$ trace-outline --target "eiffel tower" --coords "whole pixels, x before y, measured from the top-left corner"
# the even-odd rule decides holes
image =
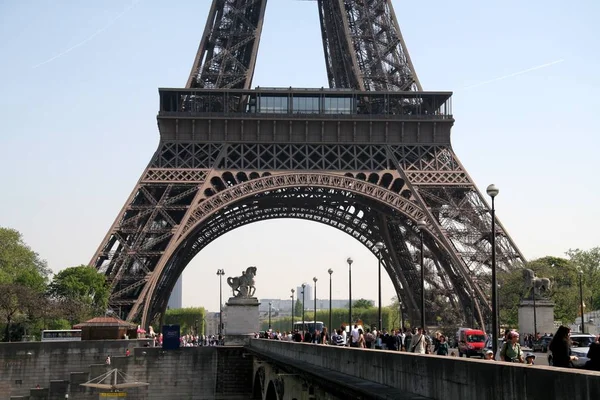
[[[421,294],[420,258],[424,255],[426,293],[438,297],[466,320],[473,317],[483,326],[490,319],[491,255],[492,219],[490,208],[452,149],[450,135],[453,119],[450,92],[423,92],[401,33],[391,0],[317,0],[329,88],[311,89],[279,88],[251,88],[267,0],[213,0],[200,44],[185,88],[159,88],[160,106],[157,117],[161,143],[89,264],[105,274],[111,287],[109,306],[129,321],[139,321],[145,326],[162,318],[175,282],[193,257],[216,238],[242,225],[275,218],[299,218],[326,224],[351,235],[378,256],[411,320],[420,319],[419,301]],[[524,258],[501,224],[496,220],[496,268],[504,272],[518,266]],[[383,242],[381,254],[374,244]]]

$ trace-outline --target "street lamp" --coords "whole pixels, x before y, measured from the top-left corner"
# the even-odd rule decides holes
[[[381,266],[382,260],[381,251],[384,246],[383,242],[378,242],[373,246],[377,249],[378,257],[378,329],[381,331],[383,325],[382,322],[382,309],[381,286]]]
[[[305,289],[306,283],[303,283],[302,286],[302,331],[304,337],[305,331]]]
[[[313,336],[316,340],[316,329],[317,323],[316,325],[317,319],[317,286],[316,284],[318,279],[315,277],[313,277],[314,287],[314,331]]]
[[[272,303],[270,300],[269,305],[269,318],[268,329],[271,330],[271,315]]]
[[[223,269],[218,269],[217,271],[217,275],[219,275],[219,279],[220,283],[219,288],[220,288],[219,293],[219,330],[218,328],[219,340],[221,339],[222,333],[223,324],[222,319],[222,278],[225,273]]]
[[[332,324],[332,274],[334,271],[330,268],[329,267],[328,272],[330,277],[329,294],[329,319],[328,321],[330,334],[331,336]]]
[[[533,303],[534,331],[533,336],[535,341],[537,338],[537,327],[536,298],[535,286],[532,281],[532,291]]]
[[[351,274],[351,266],[353,262],[352,258],[348,257],[346,261],[347,261],[349,268],[349,321],[350,327],[352,324],[352,293],[351,289],[352,285]]]
[[[584,312],[583,294],[582,285],[582,281],[583,273],[582,269],[578,269],[579,279],[579,285],[580,297],[581,317],[581,333],[585,333]]]
[[[423,232],[427,225],[424,220],[417,221],[417,226],[419,231],[420,237],[420,257],[421,279],[421,327],[425,333],[425,281],[424,258],[424,247]]]
[[[292,335],[294,330],[294,317],[295,311],[294,296],[295,290],[293,289],[291,289],[292,309]]]
[[[402,330],[404,329],[403,312],[402,308],[402,304],[400,295],[398,295],[399,310],[399,314],[400,328]]]
[[[474,329],[475,327],[475,298],[473,286],[470,287],[471,295],[471,317],[472,315],[471,321],[471,325]]]
[[[491,242],[492,252],[491,256],[492,270],[491,282],[492,288],[492,350],[495,355],[497,353],[498,337],[499,333],[498,318],[498,300],[496,270],[496,246],[495,217],[495,206],[494,199],[499,193],[499,189],[494,184],[490,184],[486,190],[487,194],[491,197]]]

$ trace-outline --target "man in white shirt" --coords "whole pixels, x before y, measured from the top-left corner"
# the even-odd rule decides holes
[[[357,324],[355,324],[353,329],[352,329],[350,333],[351,335],[351,340],[350,347],[358,347],[358,342],[360,335]]]
[[[398,333],[399,345],[399,349],[397,350],[403,350],[405,346],[405,335],[401,328],[400,330],[399,328]]]
[[[417,334],[413,335],[412,338],[409,352],[411,352],[419,354],[425,354],[426,352],[426,348],[427,344],[425,335],[423,333],[423,328],[419,327],[417,331]]]
[[[341,330],[342,332],[342,336],[344,344],[344,346],[347,346],[348,340],[348,335],[346,333],[346,329],[342,326]]]

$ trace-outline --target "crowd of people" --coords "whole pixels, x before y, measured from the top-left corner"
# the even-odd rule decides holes
[[[449,347],[446,337],[438,331],[432,336],[428,335],[426,331],[421,328],[412,329],[394,329],[390,331],[384,329],[380,330],[376,328],[363,330],[361,326],[355,324],[348,333],[343,326],[330,333],[325,326],[322,331],[311,332],[307,331],[287,331],[283,332],[270,330],[261,334],[256,333],[254,337],[278,340],[331,345],[399,351],[406,351],[423,354],[449,355]]]
[[[360,326],[355,324],[348,333],[344,326],[330,333],[325,326],[322,331],[311,332],[293,331],[282,332],[270,330],[261,334],[256,333],[254,337],[278,340],[340,346],[410,352],[420,354],[432,354],[444,356],[456,356],[456,352],[451,352],[447,339],[442,333],[436,332],[431,336],[421,327],[413,329],[394,329],[389,332],[385,329],[379,330],[375,328],[363,330]],[[520,336],[515,329],[506,329],[504,336],[504,341],[496,356],[491,349],[484,352],[484,359],[489,360],[528,364],[535,365],[536,355],[531,352],[524,353],[519,340]],[[565,368],[573,368],[577,357],[571,354],[572,343],[570,337],[570,329],[565,326],[560,326],[549,344],[554,366]],[[600,371],[600,334],[591,345],[587,355],[589,359],[582,368],[590,370]]]

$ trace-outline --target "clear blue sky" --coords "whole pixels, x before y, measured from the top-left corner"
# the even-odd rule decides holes
[[[108,0],[100,1],[0,0],[0,168],[1,174],[0,225],[18,229],[54,270],[88,262],[150,159],[159,139],[155,120],[158,104],[157,87],[180,87],[185,84],[205,23],[210,1]],[[600,1],[514,0],[487,2],[469,0],[414,2],[394,0],[394,7],[417,72],[425,89],[454,91],[454,148],[480,189],[493,182],[501,188],[497,203],[499,217],[527,258],[562,254],[570,248],[589,248],[600,245],[596,224],[600,221],[598,175],[599,124],[593,119],[598,112],[600,46],[598,41]],[[240,228],[218,239],[196,257],[184,273],[184,304],[218,308],[217,268],[224,268],[227,276],[237,274],[249,264],[259,265],[258,296],[288,298],[290,289],[315,276],[325,283],[328,268],[334,268],[334,297],[347,297],[347,256],[354,256],[353,296],[376,298],[376,259],[357,242],[335,229],[303,221],[270,221]],[[321,87],[327,84],[315,1],[269,0],[254,83],[263,86]],[[394,295],[387,277],[384,283],[384,300]],[[545,67],[517,73],[555,62]]]

